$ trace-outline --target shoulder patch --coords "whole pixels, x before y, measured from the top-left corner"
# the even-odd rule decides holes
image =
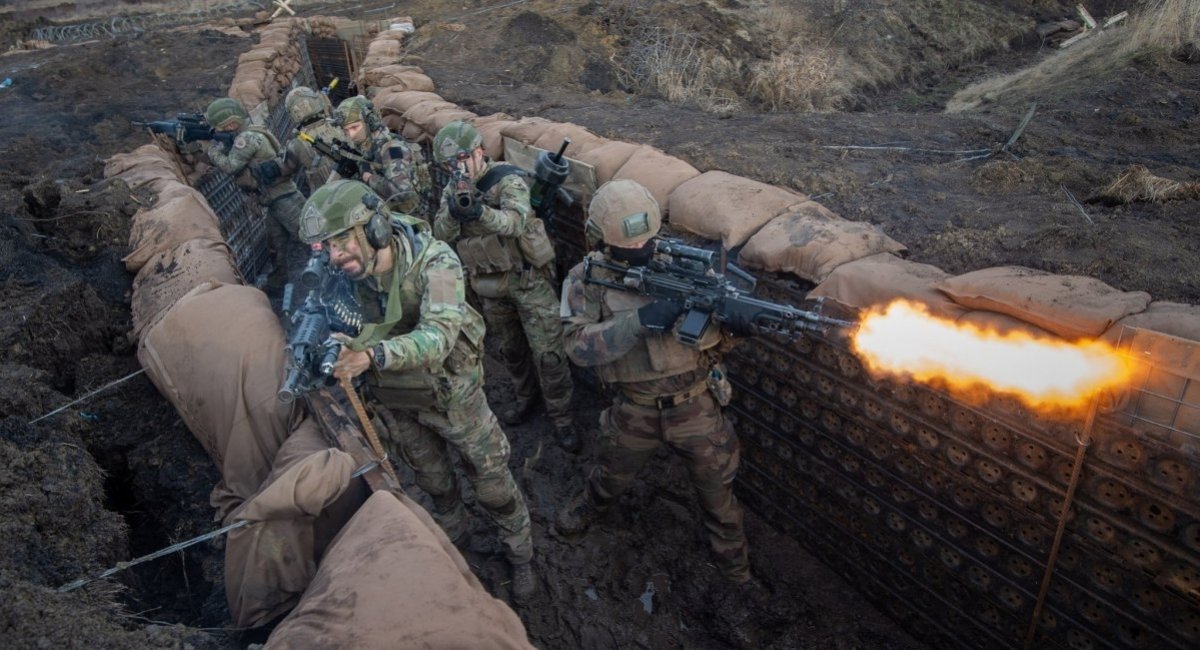
[[[245,133],[238,135],[235,139],[233,143],[234,148],[240,149],[244,149],[247,145],[247,141]]]
[[[398,160],[404,158],[406,153],[404,146],[394,144],[389,146],[387,150],[388,155],[393,159]]]

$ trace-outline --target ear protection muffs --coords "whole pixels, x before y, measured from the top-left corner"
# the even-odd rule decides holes
[[[381,200],[373,192],[363,195],[362,202],[373,211],[372,215],[364,226],[364,231],[367,242],[373,249],[380,250],[388,246],[392,229],[389,218],[381,208]]]

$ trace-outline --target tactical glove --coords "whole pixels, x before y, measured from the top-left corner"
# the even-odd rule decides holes
[[[220,131],[212,130],[212,138],[216,144],[218,144],[222,146],[224,150],[228,150],[232,145],[239,133],[232,131]]]
[[[657,300],[641,307],[637,310],[639,322],[643,327],[655,331],[662,331],[671,327],[685,310],[684,306],[666,300]]]
[[[475,221],[481,217],[483,208],[483,196],[478,190],[467,191],[454,193],[449,204],[449,211],[452,217],[463,223]]]
[[[268,187],[276,182],[282,175],[282,171],[278,163],[273,160],[268,160],[250,166],[250,170],[252,175],[259,184],[264,187]]]

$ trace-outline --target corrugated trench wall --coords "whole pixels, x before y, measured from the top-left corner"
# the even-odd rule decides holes
[[[861,592],[934,647],[1021,648],[1037,601],[1081,435],[1090,439],[1033,648],[1194,648],[1200,646],[1200,391],[1194,377],[1197,343],[1128,327],[1119,336],[1140,353],[1134,388],[1119,406],[1100,409],[1092,430],[1083,432],[1084,422],[1050,420],[1001,395],[975,405],[923,384],[871,378],[843,340],[812,335],[786,345],[758,338],[739,345],[729,360],[736,393],[732,407],[744,450],[744,468],[736,487],[746,504],[846,576]],[[431,116],[432,82],[416,67],[396,65],[404,37],[381,25],[313,18],[285,22],[298,66],[268,66],[267,74],[243,74],[245,61],[281,60],[288,42],[276,35],[242,58],[231,95],[254,107],[283,141],[293,129],[280,99],[293,84],[320,87],[333,76],[355,77],[395,130],[426,141],[449,119],[473,119],[485,133],[494,159],[498,133],[534,145],[524,126],[555,123],[497,115],[480,118],[452,106]],[[212,170],[192,183],[208,197],[245,277],[257,278],[266,263],[261,223],[246,216],[253,209],[227,177]],[[562,264],[569,268],[584,251],[578,208],[564,212],[554,225]],[[760,293],[769,299],[796,303],[815,285],[794,276],[759,273]],[[571,124],[571,134],[606,142]],[[259,93],[246,91],[249,76],[259,80]]]

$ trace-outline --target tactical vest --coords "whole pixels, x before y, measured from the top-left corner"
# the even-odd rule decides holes
[[[288,145],[303,165],[305,170],[305,175],[310,191],[314,191],[327,182],[336,169],[333,160],[326,156],[320,154],[308,143],[298,138],[293,138]],[[312,135],[312,137],[332,142],[345,139],[341,131],[331,126],[323,119],[318,119],[301,127],[298,131]]]
[[[288,178],[281,177],[269,186],[261,186],[250,171],[251,166],[265,161],[274,159],[281,148],[278,139],[265,127],[257,125],[250,125],[238,137],[245,137],[251,132],[266,138],[265,146],[257,146],[251,142],[247,142],[247,146],[254,146],[255,149],[248,163],[235,177],[235,182],[240,188],[259,195],[261,204],[267,205],[283,195],[298,191],[294,183]],[[259,138],[249,137],[255,141]]]
[[[672,332],[646,332],[628,353],[611,363],[594,367],[597,374],[604,383],[635,383],[665,378],[695,371],[711,364],[710,354],[706,352],[721,343],[722,335],[719,327],[710,327],[696,348],[677,341]],[[606,321],[626,312],[633,311],[651,302],[651,298],[636,293],[604,288],[602,293],[601,320]]]
[[[542,221],[531,209],[523,230],[516,238],[492,233],[460,237],[456,244],[456,249],[465,268],[471,275],[473,288],[483,297],[502,297],[508,292],[495,290],[489,285],[496,284],[496,278],[487,279],[487,276],[530,268],[541,269],[553,261],[555,257],[554,249]],[[489,192],[506,176],[515,175],[525,178],[526,172],[512,165],[489,163],[485,173],[476,182],[476,188],[483,194],[486,205],[497,210],[500,206],[499,198]]]
[[[356,349],[365,349],[387,339],[411,332],[419,322],[423,290],[419,285],[422,269],[436,255],[450,252],[446,243],[433,239],[424,229],[428,226],[422,220],[404,215],[393,214],[394,229],[393,244],[405,252],[403,256],[398,255],[395,259],[413,259],[412,263],[403,268],[397,263],[386,276],[380,279],[380,285],[387,298],[381,322],[366,325],[351,345]],[[367,379],[381,399],[389,405],[405,404],[414,409],[426,408],[434,403],[438,377],[459,374],[470,370],[479,360],[485,331],[482,316],[471,307],[463,303],[464,317],[460,332],[449,353],[440,366],[380,372],[374,368]],[[359,292],[360,299],[371,299],[373,291]],[[413,233],[411,237],[403,231],[404,225]]]

